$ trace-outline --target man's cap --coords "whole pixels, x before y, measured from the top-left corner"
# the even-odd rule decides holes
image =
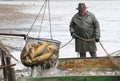
[[[79,3],[78,6],[79,7],[75,9],[79,10],[86,9],[87,8],[85,4],[86,3]]]

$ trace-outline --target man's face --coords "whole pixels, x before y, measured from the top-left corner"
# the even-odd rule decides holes
[[[83,16],[84,15],[86,14],[86,9],[81,9],[80,11],[79,9],[79,14]]]

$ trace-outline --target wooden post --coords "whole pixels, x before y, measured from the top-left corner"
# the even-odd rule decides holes
[[[5,50],[4,52],[1,48],[0,51],[1,57],[1,61],[2,65],[1,63],[2,67],[1,65],[0,69],[3,69],[4,81],[16,81],[15,73],[14,68],[10,68],[16,64],[11,64],[11,57],[8,57],[5,52]]]
[[[0,49],[1,57],[2,57],[1,60],[2,66],[5,66],[6,65],[5,60],[5,52],[1,50],[3,49]],[[8,78],[8,73],[7,68],[3,68],[4,81],[9,81]]]
[[[16,81],[15,72],[14,68],[9,68],[9,73],[7,74],[11,75],[9,77],[9,81]]]
[[[8,77],[9,81],[16,81],[15,73],[14,68],[8,67],[7,70],[8,70],[8,74],[9,76]],[[11,63],[11,58],[10,57],[6,57],[6,61],[7,65],[10,65]]]

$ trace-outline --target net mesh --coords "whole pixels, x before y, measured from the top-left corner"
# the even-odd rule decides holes
[[[55,40],[51,39],[41,38],[36,38],[28,37],[26,43],[26,44],[23,49],[21,53],[21,60],[22,64],[28,67],[33,67],[39,65],[44,68],[48,68],[53,67],[56,63],[59,56],[59,53],[60,41]]]

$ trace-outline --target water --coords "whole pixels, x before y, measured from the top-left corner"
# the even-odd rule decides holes
[[[113,52],[117,50],[119,50],[120,46],[119,44],[120,36],[120,27],[119,29],[120,21],[120,14],[119,16],[120,10],[120,6],[119,8],[120,1],[51,1],[51,10],[52,26],[52,30],[53,38],[58,40],[61,41],[61,46],[62,46],[70,40],[71,38],[69,31],[69,23],[71,19],[72,16],[77,12],[76,9],[78,3],[81,2],[85,2],[88,7],[88,10],[92,12],[96,15],[97,18],[100,23],[101,31],[101,41],[105,47],[106,49],[109,53]],[[67,46],[62,49],[60,49],[60,58],[66,58],[73,57],[77,57],[77,53],[74,52],[74,41],[73,41],[67,45]],[[47,37],[49,38],[49,26],[48,22],[45,21],[43,24],[42,32],[43,32],[41,37]],[[105,52],[103,50],[99,44],[97,44],[98,50],[97,52],[98,56],[106,56]],[[33,10],[32,8],[27,11],[25,9],[25,13],[30,13],[34,14],[38,13],[40,7],[37,7],[37,8]],[[32,3],[37,5],[36,6],[40,5],[36,2]],[[37,35],[33,33],[32,36],[33,36]],[[87,56],[89,57],[89,55],[87,52]],[[39,22],[35,24],[38,25]],[[24,4],[28,4],[27,2]],[[111,3],[112,5],[112,6],[110,5]],[[69,47],[69,52],[68,50]],[[63,12],[64,10],[64,14]],[[48,30],[46,30],[47,28]],[[31,2],[30,3],[31,5]],[[114,11],[115,10],[117,11]]]

